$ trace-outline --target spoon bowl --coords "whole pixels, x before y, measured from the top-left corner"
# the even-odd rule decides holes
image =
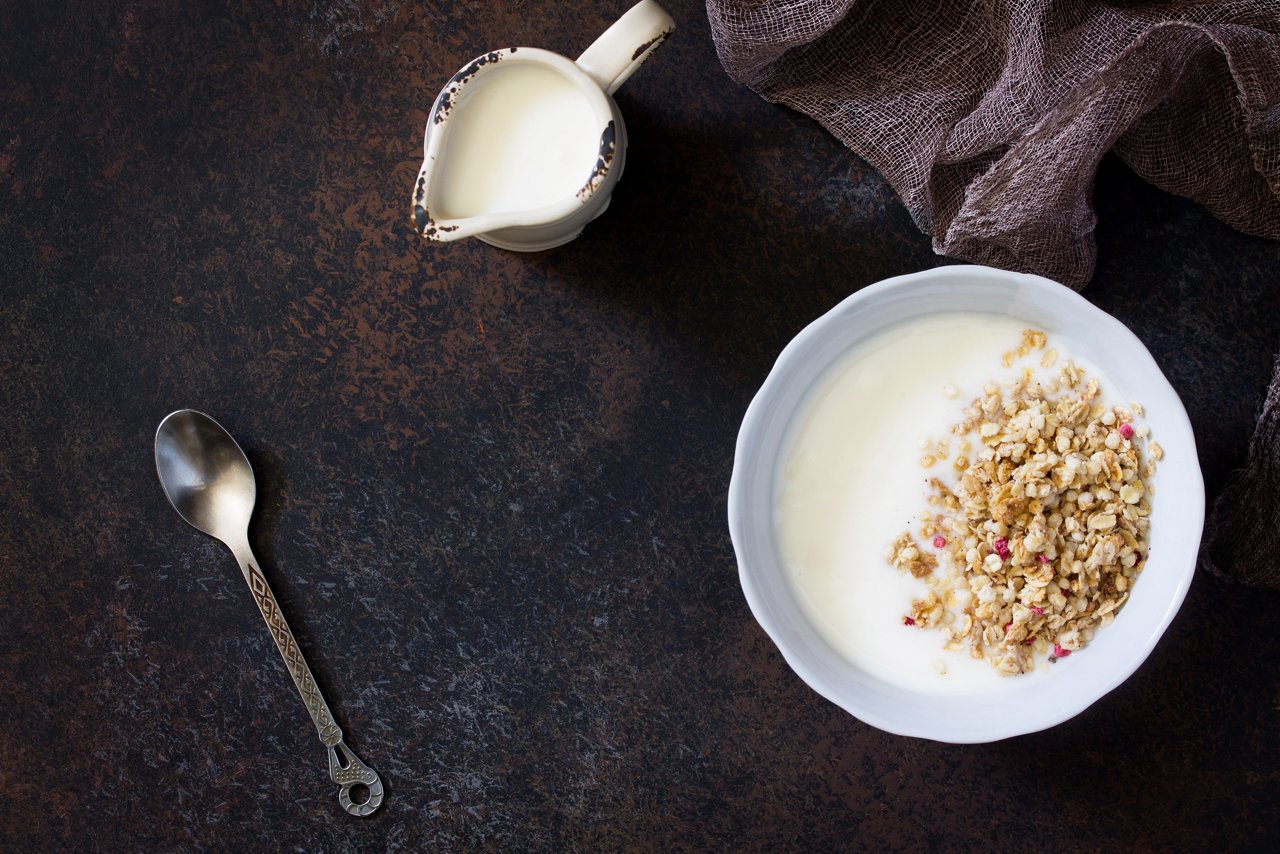
[[[246,537],[256,498],[256,483],[249,461],[241,448],[225,429],[212,418],[196,410],[179,410],[167,416],[159,425],[155,439],[155,457],[159,479],[167,497],[182,518],[195,528],[225,543],[234,550]]]

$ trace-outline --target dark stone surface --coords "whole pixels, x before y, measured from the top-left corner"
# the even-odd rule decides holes
[[[869,728],[818,697],[791,673],[744,605],[725,524],[725,497],[738,421],[780,349],[803,325],[864,284],[940,263],[882,179],[808,121],[731,84],[719,68],[699,4],[669,3],[682,29],[618,95],[632,138],[626,175],[607,214],[570,246],[525,258],[474,242],[429,246],[411,232],[407,205],[427,110],[440,85],[473,55],[498,45],[534,45],[576,55],[626,4],[296,3],[5,3],[0,6],[0,543],[0,847],[13,850],[99,849],[740,848],[1242,849],[1276,843],[1280,785],[1280,600],[1200,575],[1164,641],[1136,675],[1082,715],[1046,733],[968,748],[899,738]],[[1280,333],[1280,246],[1233,232],[1193,205],[1155,191],[1110,160],[1098,180],[1100,267],[1087,296],[1131,326],[1153,351],[1191,411],[1211,498],[1242,457]],[[211,412],[242,440],[259,474],[253,545],[353,747],[387,779],[385,808],[366,822],[341,813],[314,734],[228,553],[181,523],[154,478],[150,439],[162,415],[185,405]]]

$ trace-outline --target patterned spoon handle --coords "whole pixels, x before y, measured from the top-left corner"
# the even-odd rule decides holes
[[[252,554],[246,551],[245,555],[237,555],[245,579],[297,689],[317,729],[321,741],[328,750],[330,778],[340,786],[339,801],[348,814],[364,817],[371,814],[382,804],[384,793],[383,785],[377,773],[359,759],[344,742],[342,731],[335,722],[328,706],[319,689],[296,641],[265,578]],[[369,796],[364,802],[356,803],[351,799],[351,788],[359,784],[367,788]]]

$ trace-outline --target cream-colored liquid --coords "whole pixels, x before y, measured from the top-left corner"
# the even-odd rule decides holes
[[[782,460],[774,514],[788,576],[812,622],[839,653],[869,674],[900,686],[933,693],[968,693],[1001,690],[1023,680],[1041,678],[1041,672],[1004,679],[986,661],[972,659],[967,652],[946,650],[941,632],[904,626],[902,620],[912,600],[926,595],[926,584],[887,564],[883,550],[905,529],[919,538],[918,513],[926,508],[927,478],[934,475],[954,484],[950,466],[920,467],[921,438],[942,439],[988,380],[1012,375],[1000,365],[1003,352],[1016,348],[1027,323],[996,315],[945,313],[914,320],[881,332],[843,357],[816,385],[792,425]],[[1041,353],[1020,364],[1035,364]],[[948,569],[945,560],[935,573]]]
[[[438,216],[449,218],[530,210],[573,196],[588,180],[598,155],[601,128],[589,102],[574,83],[553,69],[522,62],[510,62],[497,66],[463,88],[451,118],[448,141],[441,153]]]

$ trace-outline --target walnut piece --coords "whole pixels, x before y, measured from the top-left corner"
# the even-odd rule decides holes
[[[903,532],[892,545],[890,549],[890,563],[897,568],[908,571],[913,577],[920,578],[927,576],[938,566],[938,559],[933,555],[923,551],[915,543],[909,532]]]

